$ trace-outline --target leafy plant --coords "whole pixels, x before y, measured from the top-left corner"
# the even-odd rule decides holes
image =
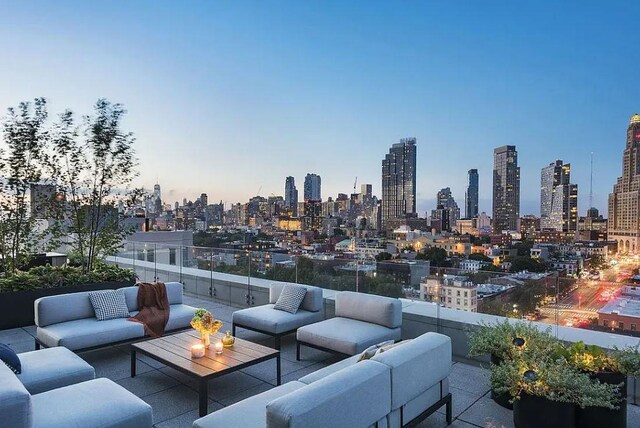
[[[195,311],[193,318],[190,323],[192,327],[196,330],[201,333],[214,333],[218,331],[222,326],[222,322],[218,320],[214,319],[213,314],[205,309],[201,308]]]
[[[636,345],[634,348],[630,346],[622,349],[615,348],[614,354],[617,360],[618,366],[619,371],[624,374],[628,376],[640,377],[640,351],[639,349],[640,345]]]
[[[564,357],[570,365],[584,372],[594,373],[603,372],[619,372],[619,362],[615,355],[611,355],[601,348],[595,345],[585,345],[583,341],[579,341],[561,349]]]
[[[513,321],[506,320],[493,324],[483,324],[476,330],[469,333],[469,356],[473,357],[489,354],[503,360],[511,358],[524,350],[533,350],[552,355],[557,355],[560,345],[559,341],[551,335],[551,326],[542,332],[532,324],[520,321]],[[517,346],[513,343],[516,338],[524,339],[522,346]]]
[[[509,393],[515,400],[520,399],[523,394],[541,397],[554,401],[569,403],[577,405],[583,408],[592,406],[615,409],[620,399],[618,385],[612,385],[599,382],[570,364],[562,358],[557,359],[547,358],[537,352],[529,352],[525,351],[518,359],[505,360],[501,365],[492,365],[490,379],[493,390],[499,393]]]

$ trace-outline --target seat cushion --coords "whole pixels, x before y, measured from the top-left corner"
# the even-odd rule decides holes
[[[153,423],[152,410],[148,404],[121,386],[106,378],[100,378],[60,388],[32,396],[34,427],[58,428],[79,427],[124,428],[151,428]]]
[[[344,359],[328,366],[324,367],[309,374],[299,379],[299,381],[308,384],[317,381],[326,377],[336,372],[341,370],[352,366],[357,363],[359,358],[360,358],[360,354],[359,354]]]
[[[22,361],[23,368],[22,373],[18,375],[18,379],[22,382],[28,391],[32,394],[36,394],[57,388],[94,379],[95,377],[95,372],[94,368],[73,352],[64,347],[53,347],[19,354]]]
[[[190,326],[190,322],[194,315],[197,308],[182,304],[170,304],[170,310],[169,319],[165,328],[166,332],[167,331],[186,328]]]
[[[401,328],[397,328],[391,329],[378,324],[371,323],[347,318],[337,317],[302,327],[297,330],[297,340],[349,355],[354,355],[363,351],[368,347],[386,340],[399,340],[401,336]]]
[[[273,304],[259,306],[235,311],[232,316],[233,323],[267,332],[271,334],[278,334],[294,330],[302,326],[320,321],[324,318],[322,312],[311,312],[301,309],[297,313],[293,314],[283,311],[275,310]]]
[[[214,412],[197,420],[193,424],[193,428],[253,428],[266,427],[266,405],[273,400],[300,389],[307,385],[297,381],[293,381],[256,395]]]
[[[123,318],[103,321],[99,321],[93,317],[79,320],[69,321],[37,328],[37,338],[44,343],[47,347],[64,346],[71,350],[74,350],[108,344],[115,342],[144,337],[144,326],[139,323],[129,321]]]

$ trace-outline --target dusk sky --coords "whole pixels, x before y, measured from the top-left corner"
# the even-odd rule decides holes
[[[243,202],[256,195],[283,195],[285,176],[294,175],[301,197],[305,173],[321,174],[323,199],[352,191],[354,181],[373,184],[374,194],[380,196],[381,161],[392,143],[403,137],[417,137],[417,186],[419,214],[432,207],[437,190],[449,186],[464,214],[464,195],[468,168],[480,170],[480,211],[491,211],[492,148],[507,144],[517,145],[521,170],[521,214],[539,214],[540,169],[558,158],[572,164],[572,181],[579,185],[579,212],[583,216],[588,206],[590,152],[594,152],[594,203],[606,217],[606,198],[620,172],[628,118],[640,108],[640,54],[637,49],[640,2],[560,2],[468,1],[464,2],[290,1],[161,2],[157,1],[1,1],[0,6],[0,110],[41,95],[49,99],[52,114],[68,108],[85,115],[100,96],[125,105],[129,112],[124,126],[137,135],[136,150],[141,161],[139,185],[151,188],[158,177],[165,202],[171,203],[207,192],[210,201]]]

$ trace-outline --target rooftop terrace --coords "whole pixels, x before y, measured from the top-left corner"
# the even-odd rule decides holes
[[[96,377],[107,377],[134,393],[153,407],[154,426],[160,428],[191,427],[194,420],[198,418],[198,404],[197,385],[190,379],[178,372],[144,356],[138,356],[138,376],[130,378],[130,364],[129,345],[124,344],[81,353],[79,355],[96,368]],[[489,372],[484,368],[458,361],[454,363],[450,380],[451,391],[453,396],[453,427],[513,427],[512,412],[497,405],[489,397]],[[211,381],[209,385],[209,413],[274,387],[276,383],[275,374],[275,361],[271,360]],[[305,347],[302,361],[296,361],[294,335],[283,338],[282,347],[282,383],[294,380],[335,362],[338,358],[327,353]],[[9,345],[18,353],[34,350],[35,326],[0,331],[0,341]],[[185,296],[185,303],[193,306],[206,308],[225,323],[224,328],[231,325],[231,315],[236,308],[204,298]],[[273,347],[273,339],[261,334],[245,330],[238,330],[238,337]],[[420,424],[421,428],[446,427],[444,407]],[[640,422],[640,406],[630,405],[628,409],[629,426],[638,426]]]

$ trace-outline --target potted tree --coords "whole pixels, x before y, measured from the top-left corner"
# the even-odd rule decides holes
[[[504,321],[491,324],[481,324],[479,328],[469,333],[469,357],[489,355],[492,365],[498,365],[506,360],[510,360],[517,356],[524,350],[537,351],[543,354],[556,354],[560,343],[550,334],[551,328],[541,331],[530,323],[505,319]],[[492,389],[491,398],[500,405],[509,409],[513,409],[512,398],[507,392],[500,393]]]
[[[554,359],[538,353],[525,351],[517,358],[506,360],[501,364],[491,366],[491,384],[494,391],[510,394],[514,404],[514,424],[516,428],[535,428],[543,426],[550,428],[564,428],[576,426],[577,408],[598,407],[612,409],[616,407],[619,392],[618,386],[599,382],[570,364],[563,358]]]

